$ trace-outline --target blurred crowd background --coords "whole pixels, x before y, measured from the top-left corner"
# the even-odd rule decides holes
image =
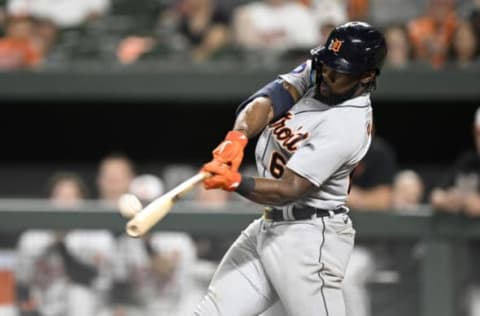
[[[193,80],[185,80],[185,93],[193,93],[192,101],[154,98],[125,100],[114,95],[106,99],[92,97],[86,87],[84,100],[63,94],[63,86],[51,87],[52,94],[39,100],[27,97],[36,87],[28,80],[46,73],[89,76],[91,72],[126,71],[147,74],[180,68],[185,77],[190,75],[184,68],[201,69],[206,73],[230,65],[241,68],[276,69],[287,72],[309,57],[309,50],[323,43],[332,28],[349,20],[367,21],[384,31],[389,51],[385,67],[386,74],[407,75],[419,69],[449,78],[449,74],[472,74],[468,79],[480,84],[480,0],[262,0],[2,0],[0,4],[0,79],[5,83],[15,82],[23,97],[20,101],[10,98],[10,92],[0,83],[0,99],[2,103],[0,173],[0,209],[6,210],[2,203],[14,201],[31,201],[74,212],[93,204],[95,208],[116,209],[118,198],[125,193],[135,193],[145,204],[196,173],[233,122],[235,108],[246,95],[218,101],[191,86]],[[107,230],[26,230],[14,234],[0,231],[0,316],[189,315],[204,293],[217,263],[239,231],[229,237],[196,235],[183,232],[157,231],[141,239],[130,239],[121,233]],[[480,211],[480,98],[466,99],[459,91],[448,91],[448,101],[440,97],[395,99],[387,96],[374,105],[376,129],[373,143],[365,158],[356,170],[348,203],[353,212],[391,212],[409,215],[429,216],[438,212],[475,219]],[[423,255],[422,243],[415,241],[393,243],[359,238],[344,285],[347,303],[355,308],[354,316],[419,315],[419,262]],[[465,267],[456,277],[456,316],[480,316],[480,276],[474,269],[479,263],[480,246],[472,242],[466,251]],[[233,203],[249,211],[262,209],[236,195],[218,190],[208,192],[198,187],[184,199],[193,208],[224,213]],[[242,168],[243,173],[255,175],[251,143]],[[379,93],[382,88],[383,73],[379,80]]]
[[[146,60],[201,63],[207,60],[232,60],[250,62],[268,54],[264,61],[274,62],[278,58],[305,58],[307,49],[320,45],[334,26],[349,20],[360,20],[367,21],[384,30],[390,51],[386,66],[397,68],[404,68],[412,65],[423,64],[438,69],[451,64],[457,67],[470,67],[478,64],[478,40],[480,32],[479,2],[475,0],[333,0],[266,0],[262,1],[230,0],[219,1],[211,0],[143,0],[133,4],[126,0],[50,1],[5,0],[1,4],[0,21],[1,38],[0,45],[0,69],[9,70],[65,67],[77,61],[88,60],[101,61],[107,65],[127,65]]]

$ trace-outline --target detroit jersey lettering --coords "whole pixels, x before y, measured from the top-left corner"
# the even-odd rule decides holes
[[[304,97],[281,118],[267,126],[259,138],[256,148],[256,158],[259,175],[269,178],[280,178],[283,174],[284,168],[288,168],[310,181],[316,186],[316,190],[294,204],[299,205],[305,205],[325,209],[332,209],[345,204],[348,193],[350,174],[356,165],[363,157],[368,149],[371,139],[370,133],[372,120],[372,113],[369,94],[365,94],[334,106],[326,105],[313,98],[313,89],[310,89]],[[292,205],[284,206],[284,210],[290,209]]]

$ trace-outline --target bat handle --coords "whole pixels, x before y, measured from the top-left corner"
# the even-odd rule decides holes
[[[190,191],[196,184],[201,182],[212,175],[211,173],[203,171],[199,171],[196,175],[185,181],[173,189],[169,192],[166,194],[169,194],[174,201],[180,198]]]

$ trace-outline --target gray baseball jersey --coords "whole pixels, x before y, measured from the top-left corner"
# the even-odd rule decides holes
[[[308,180],[317,187],[317,190],[293,204],[300,205],[306,205],[323,209],[333,209],[341,205],[345,204],[348,192],[350,174],[356,165],[364,156],[370,144],[371,137],[369,131],[372,119],[369,94],[357,97],[335,106],[326,105],[313,98],[313,88],[311,88],[301,100],[288,112],[283,117],[269,125],[262,133],[257,143],[256,152],[257,167],[261,176],[269,178],[280,178],[286,167]],[[285,210],[292,207],[289,206],[284,206]]]

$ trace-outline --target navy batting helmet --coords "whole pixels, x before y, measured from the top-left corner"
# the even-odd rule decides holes
[[[338,72],[352,74],[361,74],[370,71],[375,70],[378,75],[383,64],[387,51],[385,39],[382,33],[367,23],[363,22],[349,22],[335,28],[330,34],[324,46],[319,47],[311,50],[312,64],[313,69],[320,70],[323,63]]]

